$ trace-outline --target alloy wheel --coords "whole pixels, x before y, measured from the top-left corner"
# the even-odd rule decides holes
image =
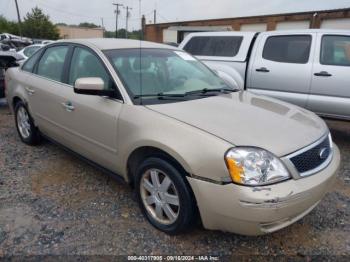
[[[143,173],[141,180],[140,187],[140,191],[143,204],[145,206],[146,210],[151,217],[160,223],[166,225],[173,224],[179,216],[180,208],[180,204],[178,192],[173,182],[167,174],[162,171],[158,169],[152,168]]]
[[[26,109],[22,106],[18,109],[17,114],[17,123],[19,131],[22,137],[25,139],[31,136],[31,128],[29,116]]]

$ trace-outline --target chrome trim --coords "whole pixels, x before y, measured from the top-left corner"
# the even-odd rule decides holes
[[[298,178],[306,177],[314,174],[317,173],[325,168],[329,165],[333,158],[333,145],[332,138],[330,133],[328,133],[320,138],[320,139],[306,147],[305,147],[300,150],[299,150],[281,158],[282,160],[286,165],[293,176],[293,177]],[[326,138],[327,136],[330,147],[330,153],[327,159],[320,165],[314,169],[307,171],[308,172],[299,173],[291,160],[291,158],[304,153],[309,150],[317,146],[323,142]]]

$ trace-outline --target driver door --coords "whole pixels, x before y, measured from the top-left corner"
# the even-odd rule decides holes
[[[64,126],[67,135],[65,140],[69,143],[69,147],[81,155],[116,173],[117,142],[118,118],[122,109],[123,103],[122,99],[118,100],[100,96],[76,94],[73,89],[75,82],[78,78],[89,77],[99,77],[104,81],[105,89],[112,89],[116,88],[113,80],[103,62],[93,50],[79,46],[75,46],[71,58],[67,80],[65,96],[61,98],[60,104],[64,110],[65,117]]]

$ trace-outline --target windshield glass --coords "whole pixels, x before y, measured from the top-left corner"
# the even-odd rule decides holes
[[[141,53],[139,49],[118,49],[105,51],[106,56],[107,56],[133,99],[141,97],[145,99],[153,99],[157,96],[186,96],[191,94],[191,99],[201,98],[200,93],[195,97],[196,91],[200,92],[204,90],[206,94],[215,90],[219,93],[219,89],[231,90],[235,90],[227,84],[204,65],[192,56],[182,51],[162,49],[142,49]]]

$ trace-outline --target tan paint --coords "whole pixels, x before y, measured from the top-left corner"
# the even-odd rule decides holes
[[[205,228],[233,232],[245,235],[258,235],[275,231],[289,225],[304,216],[314,208],[327,191],[336,176],[340,161],[340,156],[339,149],[334,144],[334,155],[331,164],[324,170],[312,176],[297,180],[293,179],[273,185],[270,185],[256,188],[236,185],[235,184],[219,185],[192,178],[188,178],[196,197],[203,224]]]
[[[217,229],[252,235],[270,232],[288,225],[306,214],[320,201],[336,172],[340,160],[339,151],[335,145],[333,160],[329,166],[317,174],[301,179],[293,179],[273,185],[261,187],[246,187],[233,184],[221,185],[205,181],[219,182],[230,177],[224,158],[225,152],[236,145],[255,146],[266,149],[278,156],[284,156],[313,143],[327,133],[328,129],[324,122],[314,114],[298,107],[273,99],[255,95],[248,92],[241,92],[189,101],[150,106],[134,105],[129,97],[120,80],[100,50],[115,45],[116,49],[121,42],[122,49],[136,43],[131,41],[107,40],[100,40],[78,40],[74,41],[92,47],[104,62],[124,97],[124,101],[95,96],[80,95],[73,93],[73,87],[16,69],[9,69],[6,74],[8,92],[7,96],[11,109],[14,97],[18,97],[27,102],[31,114],[40,130],[49,136],[87,158],[121,175],[127,180],[127,160],[131,153],[138,148],[148,146],[159,148],[174,157],[192,177],[188,178],[197,200],[204,226],[209,229]],[[72,112],[61,105],[69,100],[75,108]],[[29,87],[35,91],[31,97],[25,89]],[[152,43],[143,43],[143,46],[152,47]],[[162,46],[154,44],[154,49]]]

